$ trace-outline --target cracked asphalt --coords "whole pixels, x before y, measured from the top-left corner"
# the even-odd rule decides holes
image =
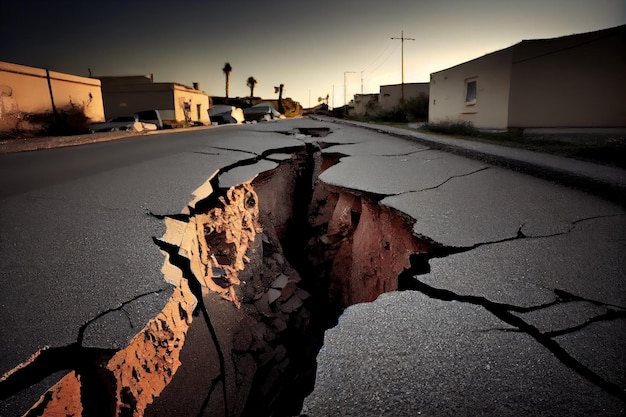
[[[304,416],[460,416],[508,416],[623,415],[626,402],[626,332],[626,212],[621,205],[574,188],[572,181],[567,186],[502,167],[508,162],[498,157],[498,164],[490,164],[479,151],[472,159],[431,149],[424,141],[420,150],[398,139],[381,141],[373,138],[358,144],[338,145],[324,151],[348,155],[321,175],[323,182],[380,196],[380,204],[395,208],[415,219],[413,233],[439,247],[437,253],[415,261],[399,285],[406,291],[383,294],[373,303],[350,306],[334,328],[328,331],[319,358],[315,391],[304,401]],[[517,168],[530,166],[529,161],[513,160],[509,161]],[[614,170],[616,184],[624,174]],[[570,174],[570,181],[585,169]]]
[[[403,275],[403,291],[383,294],[375,302],[350,306],[327,334],[319,356],[315,389],[305,401],[302,413],[311,416],[494,416],[615,416],[624,414],[626,381],[626,260],[626,210],[620,202],[626,176],[622,170],[500,149],[459,149],[456,144],[429,137],[418,138],[391,128],[338,124],[328,120],[293,120],[139,137],[75,147],[0,156],[0,324],[1,332],[0,373],[5,373],[45,346],[62,350],[78,343],[83,347],[105,350],[122,348],[164,305],[172,291],[160,272],[164,258],[151,238],[163,235],[164,225],[157,215],[179,214],[195,189],[220,168],[225,170],[219,179],[221,186],[235,185],[275,166],[281,155],[315,140],[333,144],[323,152],[344,157],[320,176],[324,183],[377,197],[380,202],[415,219],[413,234],[436,245],[438,252],[414,261]],[[52,371],[36,384],[11,397],[0,398],[0,415],[21,415],[62,373]],[[330,127],[332,134],[322,139],[277,133],[301,127]]]

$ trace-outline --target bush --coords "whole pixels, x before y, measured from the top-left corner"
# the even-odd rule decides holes
[[[420,93],[418,96],[412,97],[402,102],[390,112],[380,115],[380,119],[385,121],[405,123],[410,122],[427,121],[428,119],[429,96],[424,93]]]
[[[423,125],[423,128],[429,131],[433,132],[446,134],[450,135],[473,136],[479,136],[480,132],[475,128],[471,122],[467,122],[461,121],[456,122],[446,121],[447,122],[431,123],[427,123]]]
[[[399,112],[404,115],[405,119],[410,122],[424,121],[428,120],[429,96],[425,93],[421,93],[416,96],[408,99],[401,103],[398,108]]]

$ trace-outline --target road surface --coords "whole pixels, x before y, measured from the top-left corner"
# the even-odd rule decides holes
[[[299,119],[253,125],[233,126],[140,137],[60,149],[0,155],[0,327],[2,331],[0,375],[10,371],[46,347],[63,358],[58,366],[37,371],[36,382],[15,393],[4,384],[0,415],[21,415],[70,370],[81,366],[71,354],[110,356],[128,345],[132,338],[163,309],[175,290],[160,272],[165,258],[155,240],[166,232],[163,216],[178,216],[192,199],[192,193],[219,169],[229,169],[219,179],[221,187],[233,186],[277,167],[284,156],[311,143],[324,143],[322,153],[330,158],[337,154],[343,157],[319,176],[322,183],[377,202],[385,207],[413,218],[412,233],[435,248],[427,255],[412,258],[400,279],[400,291],[384,293],[374,301],[349,306],[335,327],[327,332],[319,357],[315,389],[304,401],[303,412],[310,416],[353,415],[619,415],[624,412],[626,307],[625,250],[626,212],[622,204],[486,162],[433,149],[424,143],[343,124]],[[284,133],[299,127],[326,127],[332,132],[324,138]],[[196,410],[185,410],[191,415],[202,415]]]

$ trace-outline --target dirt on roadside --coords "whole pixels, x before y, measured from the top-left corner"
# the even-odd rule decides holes
[[[0,139],[0,154],[12,153],[71,146],[115,140],[128,137],[145,135],[146,132],[117,131],[113,132],[89,133],[67,136],[48,136],[44,137],[28,136],[12,138]]]

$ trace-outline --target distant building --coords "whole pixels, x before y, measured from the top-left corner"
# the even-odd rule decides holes
[[[154,82],[152,74],[148,75],[130,76],[109,76],[97,77],[102,83],[102,91],[104,103],[104,108],[107,119],[123,116],[128,116],[138,112],[149,110],[158,110],[164,123],[173,126],[197,123],[210,124],[208,110],[210,106],[210,98],[205,92],[200,91],[197,83],[192,87],[172,82]]]
[[[350,114],[360,117],[367,116],[378,116],[390,113],[397,109],[401,102],[402,96],[402,91],[404,88],[404,99],[409,100],[422,94],[428,97],[429,93],[429,83],[405,83],[404,86],[401,84],[387,85],[380,86],[380,92],[371,94],[355,94],[353,101],[354,108],[350,110]]]
[[[353,101],[353,113],[358,116],[376,116],[380,113],[379,98],[379,94],[355,94]]]
[[[33,132],[45,134],[63,134],[84,130],[87,124],[104,121],[104,112],[100,80],[83,77],[37,68],[4,62],[0,62],[0,134],[6,136],[26,132]]]
[[[626,127],[626,25],[588,33],[578,34],[551,39],[526,40],[507,48],[432,74],[430,87],[429,122],[466,121],[480,128],[509,129]]]
[[[400,104],[402,97],[402,91],[404,88],[404,99],[407,100],[417,97],[421,94],[428,96],[429,94],[429,83],[405,83],[403,88],[402,84],[386,85],[380,86],[379,106],[382,111],[387,112],[393,111]]]

